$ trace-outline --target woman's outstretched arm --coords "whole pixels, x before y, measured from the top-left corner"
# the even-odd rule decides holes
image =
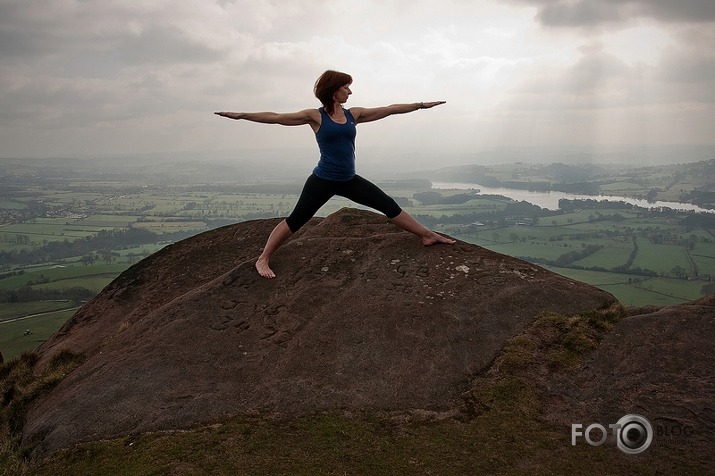
[[[288,126],[295,126],[308,124],[312,126],[319,125],[320,121],[320,115],[318,111],[314,109],[308,109],[297,112],[291,113],[259,112],[215,112],[215,114],[224,117],[237,120],[247,120],[253,122],[272,124],[278,124]]]
[[[366,108],[358,107],[350,108],[350,111],[355,119],[356,123],[361,123],[379,120],[394,114],[402,114],[412,112],[421,109],[428,109],[445,103],[447,101],[435,101],[433,102],[426,102],[399,104],[395,104],[388,106],[372,108]]]

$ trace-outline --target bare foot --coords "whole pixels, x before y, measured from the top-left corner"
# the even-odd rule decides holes
[[[275,273],[270,268],[267,260],[263,258],[259,258],[255,265],[256,269],[261,276],[271,279],[276,277]]]
[[[429,246],[435,244],[455,244],[456,242],[455,240],[445,237],[437,233],[433,233],[429,236],[425,237],[422,239],[424,246]]]

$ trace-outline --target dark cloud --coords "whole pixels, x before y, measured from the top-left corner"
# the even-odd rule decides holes
[[[692,23],[715,22],[715,3],[711,0],[649,0],[645,1],[632,2],[641,15],[665,22],[681,22]],[[619,1],[611,0],[610,3],[618,5]]]
[[[16,28],[3,21],[0,27],[0,56],[6,61],[50,60],[55,56],[62,56],[64,61],[74,61],[72,57],[85,58],[85,66],[92,64],[101,66],[112,60],[120,63],[117,67],[132,64],[209,63],[217,60],[226,53],[211,48],[191,37],[177,27],[161,25],[150,25],[136,33],[128,30],[120,31],[94,31],[66,29],[59,31],[48,28]]]
[[[663,52],[660,63],[655,67],[655,77],[668,91],[668,96],[681,98],[683,102],[699,103],[704,106],[715,104],[715,51],[707,46],[715,44],[715,29],[709,28],[687,28],[680,31],[677,36],[678,42],[672,45]]]
[[[43,8],[29,8],[21,2],[3,2],[0,6],[0,57],[5,61],[20,58],[24,60],[33,59],[58,52],[72,44],[73,38],[77,39],[78,28],[66,29],[62,23],[63,11],[59,9],[54,10],[56,23],[51,22],[43,12]]]
[[[535,6],[537,10],[537,18],[543,25],[553,27],[593,27],[614,24],[619,24],[642,18],[648,18],[665,23],[698,23],[715,22],[715,1],[711,0],[579,0],[575,1],[563,0],[511,0],[512,3]]]
[[[148,63],[157,64],[192,63],[211,63],[221,58],[224,53],[207,47],[191,38],[178,29],[160,26],[147,29],[137,35],[127,36],[118,41],[117,45],[109,51],[110,54],[114,53],[124,62],[131,64],[144,64]]]

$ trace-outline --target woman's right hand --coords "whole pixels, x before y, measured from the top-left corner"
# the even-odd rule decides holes
[[[433,102],[422,102],[421,104],[421,108],[424,109],[428,109],[434,107],[438,105],[444,104],[447,102],[445,101],[435,101]]]
[[[214,114],[224,117],[232,119],[239,119],[239,113],[229,112],[215,112]]]

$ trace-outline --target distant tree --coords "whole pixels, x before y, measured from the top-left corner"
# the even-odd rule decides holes
[[[672,268],[671,273],[672,274],[679,278],[683,278],[684,279],[688,277],[688,275],[685,269],[678,265],[677,265]]]
[[[423,205],[432,205],[440,203],[442,201],[443,197],[442,193],[431,191],[425,192],[419,192],[414,194],[413,198],[419,201]]]
[[[698,239],[697,235],[691,234],[688,239],[686,245],[688,250],[692,251],[695,247],[695,245],[698,241]]]
[[[97,258],[96,255],[92,254],[88,254],[86,255],[85,255],[80,258],[80,262],[87,266],[94,264]]]
[[[116,259],[117,253],[114,253],[110,251],[100,251],[99,253],[101,257],[102,260],[107,264],[112,264]]]
[[[703,285],[700,291],[701,295],[715,295],[715,283],[708,283],[710,284]]]

